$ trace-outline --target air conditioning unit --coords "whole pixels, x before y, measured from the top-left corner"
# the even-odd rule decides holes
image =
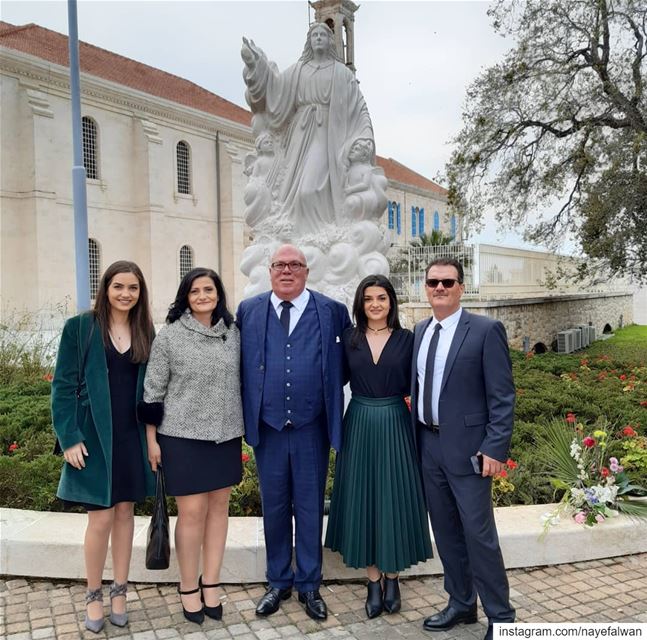
[[[570,331],[564,331],[558,332],[557,337],[557,353],[572,353],[574,350],[574,337],[573,332],[569,330]]]
[[[581,333],[582,344],[582,348],[588,347],[590,343],[589,334],[589,326],[586,324],[582,324],[577,327]]]
[[[574,337],[574,350],[576,351],[581,349],[582,347],[582,334],[581,329],[577,328],[570,329]]]
[[[596,331],[594,326],[589,325],[588,327],[589,337],[589,343],[593,343],[596,339]]]

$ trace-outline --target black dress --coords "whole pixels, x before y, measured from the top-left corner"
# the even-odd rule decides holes
[[[65,501],[65,507],[82,506],[89,511],[99,510],[109,508],[120,502],[142,502],[146,496],[146,480],[143,466],[144,461],[140,437],[140,429],[136,416],[136,400],[139,365],[130,361],[131,349],[121,355],[110,341],[105,351],[109,385],[112,423],[112,466],[111,505],[105,506]]]
[[[373,360],[366,336],[362,336],[355,348],[352,344],[352,328],[344,333],[344,351],[350,374],[350,384],[353,395],[344,418],[343,447],[338,455],[325,546],[340,552],[346,565],[355,568],[376,566],[383,572],[394,573],[433,556],[426,508],[424,502],[421,479],[415,454],[410,412],[403,399],[409,395],[413,334],[407,330],[395,330],[386,343],[376,365]]]

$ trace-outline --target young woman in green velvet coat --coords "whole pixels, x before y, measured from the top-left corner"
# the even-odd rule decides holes
[[[136,420],[136,405],[143,392],[143,380],[154,332],[146,286],[141,269],[132,262],[118,261],[108,267],[101,279],[93,311],[70,318],[63,329],[52,387],[52,407],[53,425],[65,459],[57,494],[66,504],[81,505],[88,511],[88,521],[84,544],[87,585],[85,626],[97,633],[103,628],[102,579],[109,539],[111,543],[114,577],[110,590],[111,607],[110,621],[117,626],[127,625],[126,594],[134,527],[134,503],[154,493],[154,479],[148,463],[145,430]]]

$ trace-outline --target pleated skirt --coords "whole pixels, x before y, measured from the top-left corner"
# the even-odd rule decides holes
[[[332,550],[340,552],[346,565],[355,568],[374,566],[387,573],[399,572],[414,564],[425,561],[433,555],[429,532],[429,525],[418,464],[415,455],[410,413],[402,397],[374,398],[352,396],[344,420],[344,438],[342,451],[338,454],[325,545]]]

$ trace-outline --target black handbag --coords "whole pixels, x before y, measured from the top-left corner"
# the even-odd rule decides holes
[[[81,363],[78,375],[77,387],[75,393],[77,404],[77,408],[76,415],[79,416],[79,404],[81,400],[81,394],[86,383],[85,380],[85,370],[90,346],[96,323],[96,318],[93,317],[92,324],[86,340]],[[57,437],[53,451],[53,455],[62,455],[63,451]],[[77,423],[77,429],[79,426]]]
[[[145,565],[147,570],[163,570],[168,569],[170,558],[170,542],[169,521],[163,472],[159,464],[156,475],[156,484],[155,503],[152,518],[148,529]]]

